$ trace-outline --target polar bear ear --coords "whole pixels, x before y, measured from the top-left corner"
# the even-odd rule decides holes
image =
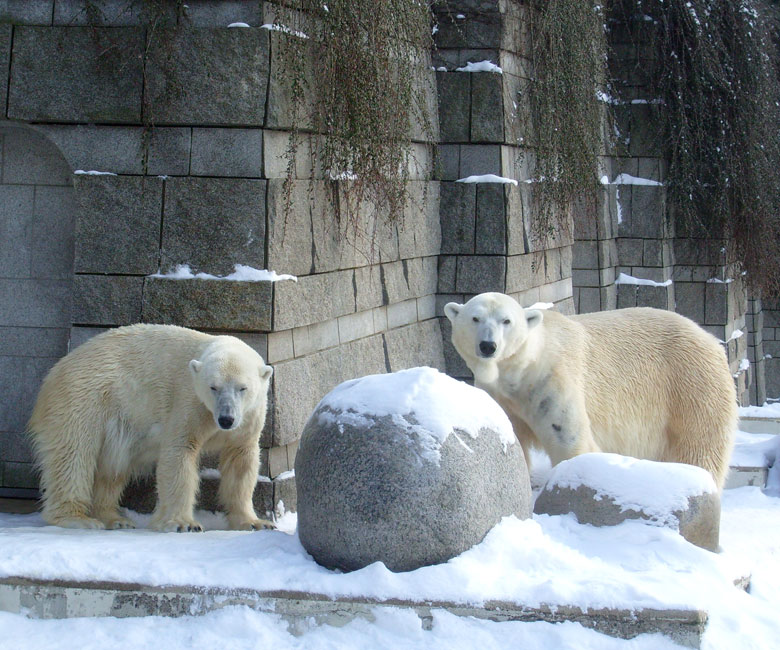
[[[452,302],[446,304],[444,308],[444,312],[447,318],[453,323],[459,314],[461,310],[464,305]]]
[[[261,368],[259,373],[262,380],[269,380],[273,373],[273,367],[266,365]]]
[[[543,312],[540,310],[530,310],[526,309],[524,312],[527,324],[529,330],[541,324],[543,319]]]
[[[199,361],[195,359],[194,359],[189,362],[189,368],[192,374],[195,375],[199,372],[203,364]]]

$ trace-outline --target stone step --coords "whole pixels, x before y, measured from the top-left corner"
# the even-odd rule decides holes
[[[724,489],[730,489],[749,486],[765,487],[768,474],[768,468],[764,467],[739,467],[731,466],[724,485]]]
[[[708,617],[705,611],[694,609],[583,609],[577,606],[553,605],[535,608],[512,602],[488,601],[481,607],[443,601],[438,602],[392,599],[383,601],[357,597],[331,598],[322,594],[287,591],[266,592],[261,590],[190,587],[159,587],[137,584],[102,582],[41,581],[24,578],[5,578],[0,581],[0,610],[15,613],[24,612],[32,618],[55,619],[78,617],[135,617],[155,615],[169,616],[200,615],[229,606],[246,606],[258,611],[276,614],[288,622],[293,632],[311,624],[341,626],[357,618],[373,621],[376,607],[399,607],[414,610],[426,629],[430,629],[433,610],[445,610],[455,615],[499,622],[508,621],[558,623],[570,620],[612,637],[630,639],[645,633],[661,633],[680,645],[699,649]]]
[[[748,433],[757,433],[780,434],[780,419],[774,418],[740,417],[738,424],[738,430]]]

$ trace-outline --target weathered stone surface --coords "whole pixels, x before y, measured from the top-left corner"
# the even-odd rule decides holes
[[[234,29],[206,28],[192,29],[180,27],[174,30],[160,30],[156,38],[151,41],[148,54],[145,99],[148,117],[156,124],[173,123],[190,123],[202,125],[262,126],[264,119],[269,66],[268,31],[264,29]]]
[[[376,416],[365,413],[344,412],[323,401],[307,422],[294,464],[298,491],[298,530],[302,544],[317,562],[329,568],[351,571],[381,560],[391,571],[406,571],[446,561],[480,542],[488,531],[506,514],[528,519],[531,506],[530,482],[520,444],[505,444],[488,416],[475,437],[464,431],[452,431],[439,445],[415,413]],[[354,383],[339,390],[348,394]],[[388,375],[372,379],[394,378]]]
[[[482,1],[477,4],[459,2],[453,6],[448,6],[437,14],[438,30],[435,35],[435,42],[438,48],[459,48],[474,47],[495,48],[500,47],[503,17],[498,8],[499,3],[494,1]]]
[[[496,291],[501,292],[505,291],[507,276],[507,258],[502,256],[462,256],[458,258],[456,285],[456,292],[467,294],[477,294],[490,291]]]
[[[298,359],[276,363],[272,391],[273,408],[269,405],[269,412],[273,413],[274,423],[273,446],[284,446],[299,439],[307,419],[324,395],[341,382],[355,377],[389,371],[381,334],[354,341],[336,348],[327,349]]]
[[[460,162],[460,145],[452,144],[440,144],[437,148],[437,162],[435,170],[437,180],[446,181],[454,181],[460,178],[459,172]]]
[[[274,295],[274,330],[282,330],[324,321],[356,311],[356,293],[353,271],[338,271],[330,273],[300,277],[297,283],[289,282],[282,282],[277,285]]]
[[[476,206],[475,251],[478,255],[507,255],[507,228],[505,190],[505,185],[498,183],[477,183]]]
[[[472,84],[470,135],[471,142],[504,142],[503,95],[503,75],[489,72],[472,73]]]
[[[68,186],[72,185],[72,175],[68,165],[62,154],[43,134],[22,126],[9,125],[0,129],[3,139],[3,183],[18,185],[45,185]]]
[[[78,325],[126,325],[135,323],[141,320],[143,285],[143,277],[95,275],[75,275],[73,290],[73,308],[72,323]]]
[[[175,178],[166,180],[165,207],[162,235],[161,268],[167,270],[179,264],[188,264],[195,270],[220,275],[232,273],[236,263],[262,269],[265,264],[265,207],[266,181],[250,179]]]
[[[154,127],[142,134],[142,158],[145,164],[144,173],[151,175],[187,175],[190,170],[191,142],[191,132],[189,128],[166,127]]]
[[[202,329],[250,331],[267,331],[271,329],[271,304],[273,291],[271,282],[246,282],[203,280],[176,280],[148,277],[144,279],[143,312],[143,322],[173,324]]]
[[[439,257],[438,276],[438,293],[454,293],[456,289],[457,256],[447,256],[443,255]]]
[[[4,432],[2,437],[8,432],[15,432],[20,434],[25,430],[27,421],[34,405],[38,390],[45,375],[58,359],[42,357],[2,356],[0,360],[0,389],[6,397],[0,405],[0,431]],[[3,454],[3,460],[20,461],[30,461],[24,455],[13,457]],[[19,450],[19,454],[26,453]]]
[[[80,125],[36,125],[36,129],[41,132],[58,147],[72,170],[100,171],[121,174],[134,174],[138,175],[143,173],[143,153],[142,149],[143,127]]]
[[[637,186],[632,187],[631,230],[634,237],[651,238],[661,238],[663,234],[666,210],[665,205],[665,193],[664,188],[656,186]]]
[[[391,371],[395,372],[400,370],[422,366],[432,367],[444,371],[445,369],[442,335],[438,318],[429,320],[390,330],[383,334]]]
[[[501,175],[501,146],[492,144],[475,144],[473,145],[460,145],[460,153],[459,178],[463,178],[475,175],[479,176],[489,174]]]
[[[12,36],[12,29],[10,25],[2,24],[0,27],[0,70],[6,79],[9,71]],[[0,84],[0,106],[6,105],[7,101],[7,84]],[[0,13],[0,18],[2,17],[2,13]]]
[[[441,138],[441,142],[465,143],[469,141],[469,114],[471,87],[471,74],[464,72],[437,72],[436,76],[439,99],[439,118]]]
[[[435,256],[439,254],[442,238],[440,219],[440,183],[433,181],[410,181],[407,185],[408,199],[404,209],[402,222],[397,223],[398,241],[398,252],[401,259],[407,259],[413,257]]]
[[[144,25],[146,21],[153,21],[158,26],[171,26],[176,23],[177,11],[176,3],[150,3],[143,0],[57,0],[54,7],[53,21],[55,25],[84,25],[121,26]]]
[[[473,254],[475,237],[476,203],[477,185],[470,183],[445,182],[441,183],[440,204],[441,254]]]
[[[296,116],[299,121],[297,127],[301,129],[311,129],[315,126],[312,119],[315,102],[315,91],[313,62],[315,54],[313,46],[311,49],[304,47],[306,54],[301,64],[301,70],[295,73],[304,76],[300,96],[296,96],[291,85],[291,75],[285,69],[286,63],[284,59],[283,48],[288,47],[287,40],[300,38],[298,36],[290,35],[277,31],[272,31],[269,36],[271,53],[270,60],[270,81],[268,91],[267,120],[266,126],[273,129],[292,130]]]
[[[55,0],[6,0],[0,8],[0,22],[9,23],[19,25],[47,25],[51,24],[52,18],[52,6]]]
[[[254,27],[262,24],[262,4],[243,0],[200,0],[196,2],[190,2],[185,5],[184,15],[186,20],[195,27],[207,27],[212,26],[223,27],[236,22],[242,22]]]
[[[0,327],[0,355],[7,356],[46,357],[58,358],[66,353],[68,345],[68,330],[38,327]]]
[[[192,151],[191,166],[193,175],[206,176],[248,177],[258,178],[263,176],[263,130],[257,129],[194,128],[192,135]]]
[[[141,119],[143,76],[143,30],[136,28],[30,27],[15,27],[9,94],[8,117],[17,119],[33,121],[119,123],[139,123]]]
[[[399,302],[409,299],[436,293],[436,258],[417,258],[381,265],[381,276],[383,292],[387,299],[388,304]]]
[[[574,513],[580,523],[598,526],[613,526],[629,519],[642,519],[652,524],[676,530],[691,543],[711,551],[717,551],[719,546],[720,498],[713,480],[706,470],[694,466],[634,459],[613,454],[589,453],[567,460],[557,465],[534,505],[534,513],[554,515]]]
[[[75,269],[77,273],[147,274],[156,272],[159,267],[159,243],[162,208],[162,180],[154,178],[102,175],[75,175],[74,191],[78,208],[75,228]]]

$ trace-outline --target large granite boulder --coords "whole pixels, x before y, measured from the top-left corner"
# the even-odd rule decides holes
[[[502,409],[484,392],[429,368],[418,368],[384,375],[373,375],[340,384],[320,402],[304,428],[295,462],[298,497],[298,531],[302,544],[318,563],[329,568],[351,571],[379,561],[394,571],[405,571],[446,561],[480,542],[488,532],[503,516],[531,517],[530,483],[523,452]]]
[[[579,523],[601,526],[616,525],[628,519],[640,519],[652,524],[676,530],[692,544],[717,552],[719,545],[720,495],[711,475],[704,469],[690,465],[643,460],[607,453],[588,453],[562,462],[555,466],[547,482],[534,504],[534,513],[555,515],[574,513]]]

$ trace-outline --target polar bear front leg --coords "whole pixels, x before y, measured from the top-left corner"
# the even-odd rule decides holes
[[[553,465],[581,454],[601,451],[593,438],[589,417],[585,407],[585,401],[580,391],[561,387],[560,392],[548,394],[540,401],[537,411],[533,431],[549,456]]]
[[[225,507],[230,528],[238,530],[260,530],[274,527],[273,523],[267,520],[258,518],[254,510],[252,498],[257,482],[259,466],[259,449],[257,437],[250,437],[250,439],[238,444],[226,444],[221,451],[219,468],[221,476],[218,495],[221,504]]]
[[[200,443],[191,439],[174,439],[162,448],[156,471],[158,500],[150,525],[153,529],[166,532],[203,532],[202,525],[192,517],[199,483],[198,466]]]

